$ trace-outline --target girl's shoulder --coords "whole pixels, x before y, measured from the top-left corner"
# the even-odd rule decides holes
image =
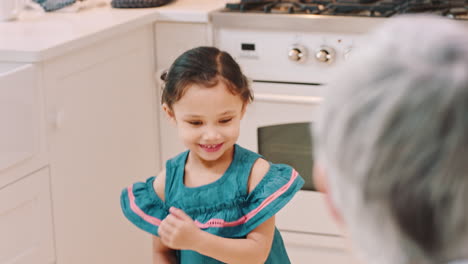
[[[165,194],[166,176],[166,169],[163,169],[156,177],[152,183],[154,191],[159,198],[164,202],[165,200]]]
[[[304,182],[295,169],[289,165],[285,164],[275,164],[265,159],[262,155],[237,145],[236,145],[239,155],[241,155],[245,158],[239,159],[241,164],[253,164],[242,168],[248,170],[248,179],[247,183],[248,193],[252,199],[262,188],[262,193],[268,193],[268,190],[273,191],[284,186],[284,184],[290,183],[302,187]]]
[[[248,181],[248,193],[252,193],[250,192],[255,189],[255,188],[265,176],[269,170],[270,168],[270,163],[264,159],[262,158],[258,158],[254,163],[251,170]]]
[[[249,181],[249,188],[250,190],[247,199],[251,202],[254,200],[261,200],[266,198],[271,195],[278,194],[286,190],[290,190],[293,194],[299,190],[305,182],[295,169],[286,164],[275,164],[260,158],[253,167]]]

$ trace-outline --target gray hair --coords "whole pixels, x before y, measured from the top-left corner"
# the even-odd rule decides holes
[[[371,34],[366,47],[361,47],[337,74],[336,81],[329,86],[314,129],[317,162],[326,173],[333,202],[342,215],[350,236],[362,257],[369,263],[389,264],[418,263],[440,263],[468,257],[468,28],[448,19],[423,15],[413,15],[391,18]]]

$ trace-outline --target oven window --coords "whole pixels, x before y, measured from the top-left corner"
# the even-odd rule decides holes
[[[295,168],[304,179],[305,183],[302,189],[315,191],[315,189],[312,181],[313,159],[313,145],[311,133],[311,129],[312,123],[308,122],[302,123],[292,123],[261,127],[257,128],[259,153],[268,160],[274,163],[280,163],[287,164]]]

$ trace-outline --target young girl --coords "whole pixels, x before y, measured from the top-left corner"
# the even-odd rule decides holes
[[[138,182],[123,190],[121,197],[121,206],[126,217],[137,226],[153,235],[154,263],[268,263],[283,264],[290,263],[280,233],[275,227],[275,215],[294,195],[302,186],[304,181],[293,168],[287,165],[269,163],[259,155],[236,144],[239,135],[240,123],[248,104],[253,98],[246,78],[242,73],[239,66],[230,55],[213,47],[199,47],[186,52],[177,58],[167,73],[161,77],[165,82],[162,98],[162,108],[177,128],[180,138],[188,150],[167,161],[165,169],[156,177],[151,177],[145,182]]]

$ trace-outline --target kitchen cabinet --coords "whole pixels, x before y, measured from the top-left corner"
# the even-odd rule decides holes
[[[211,25],[206,23],[191,23],[169,22],[157,22],[155,25],[155,34],[157,71],[158,87],[162,88],[162,83],[159,77],[164,71],[168,70],[175,59],[184,52],[192,48],[200,46],[212,46],[212,42]],[[161,142],[160,146],[161,152],[161,160],[164,162],[173,157],[184,150],[185,148],[178,138],[178,134],[175,128],[169,122],[164,112],[160,110],[160,122]],[[158,98],[161,98],[162,89],[158,89]]]
[[[43,97],[39,69],[32,64],[1,62],[0,67],[0,205],[0,263],[30,264],[28,263],[43,264],[54,263],[55,257],[49,171],[47,167],[47,158],[44,125]]]
[[[178,56],[189,49],[200,46],[212,45],[211,34],[211,28],[210,24],[204,23],[192,23],[170,22],[155,22],[155,39],[156,47],[157,69],[160,70],[166,70]]]
[[[176,56],[188,48],[211,43],[208,12],[224,5],[210,0],[193,3],[187,0],[177,2],[162,8],[130,10],[114,9],[107,5],[70,13],[41,14],[31,10],[24,12],[20,19],[0,26],[0,32],[9,36],[0,46],[0,264],[13,263],[44,264],[151,263],[151,236],[129,223],[121,212],[119,201],[121,188],[156,174],[161,169],[159,119],[159,82],[155,80],[155,73],[168,66]],[[167,21],[153,24],[159,18]],[[160,57],[157,66],[155,57]]]
[[[151,236],[138,229],[126,220],[121,211],[119,200],[122,188],[136,181],[143,180],[159,171],[159,164],[156,95],[154,76],[154,42],[152,25],[147,25],[93,44],[42,63],[45,89],[47,130],[51,177],[51,185],[57,264],[136,263],[151,263]]]

